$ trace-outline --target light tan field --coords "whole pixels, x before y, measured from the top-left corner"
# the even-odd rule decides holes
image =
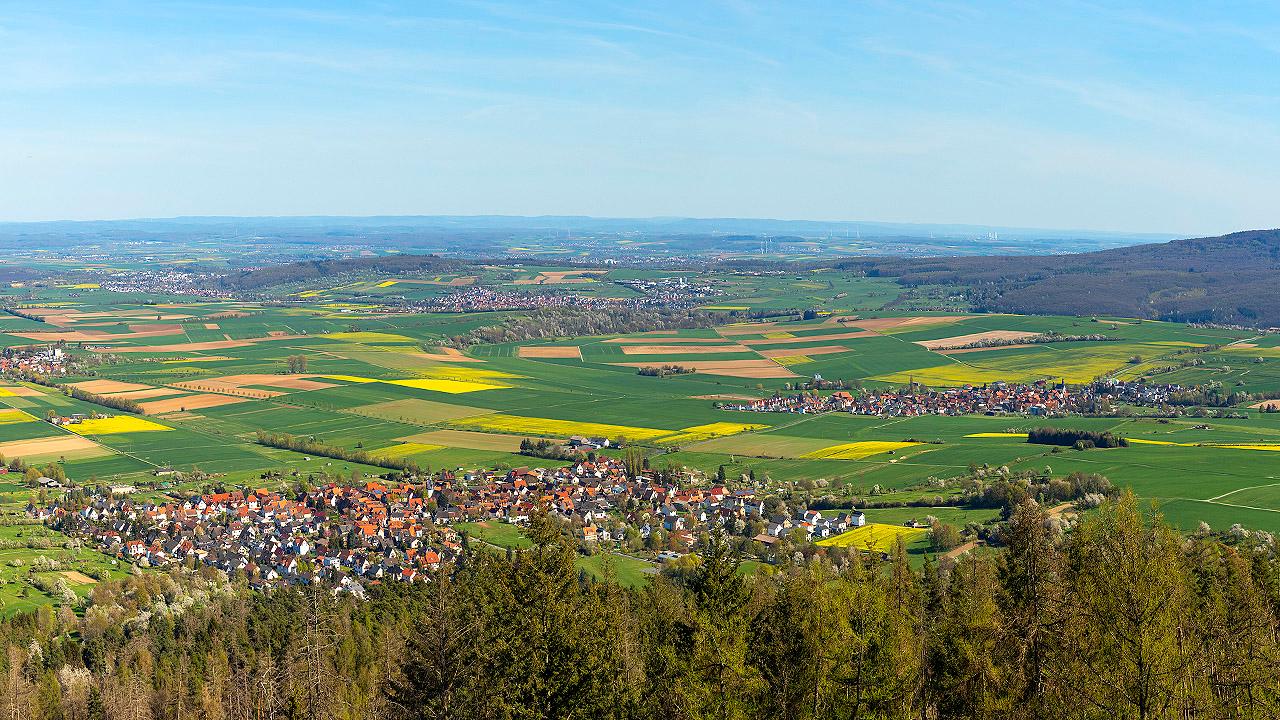
[[[916,344],[931,350],[959,349],[966,345],[991,340],[1023,340],[1039,336],[1042,333],[1034,332],[1003,330],[989,331],[929,340],[915,341]]]
[[[850,348],[843,346],[833,345],[831,346],[823,346],[804,348],[781,348],[758,350],[758,354],[767,358],[774,358],[801,355],[807,356],[851,352]]]
[[[701,373],[744,378],[786,378],[797,377],[794,373],[768,359],[753,360],[689,361],[679,361],[680,366],[690,367]],[[607,363],[611,365],[638,368],[652,366],[654,363],[640,362],[624,362],[622,363]]]
[[[243,395],[247,393],[265,393],[260,397],[272,397],[285,394],[281,392],[249,388],[245,386],[263,386],[285,390],[311,391],[336,387],[334,383],[319,381],[312,379],[320,376],[311,374],[290,375],[268,374],[240,374],[176,383],[172,384],[177,387],[206,392],[219,392],[236,395]]]
[[[801,337],[771,338],[740,340],[741,344],[754,347],[758,346],[792,344],[821,341],[832,341],[876,336],[880,333],[867,330],[862,330]]]
[[[81,457],[92,457],[96,455],[83,455],[98,450],[100,455],[109,455],[111,451],[82,436],[68,434],[50,437],[0,443],[0,453],[9,458],[19,457],[24,459],[40,456],[49,456],[76,453]]]
[[[1264,401],[1248,406],[1253,409],[1266,410],[1280,410],[1280,400],[1264,400]]]
[[[136,400],[159,397],[186,394],[186,391],[167,387],[161,387],[147,389],[123,392],[107,393],[107,396],[117,398]]]
[[[946,324],[958,322],[967,319],[972,316],[917,316],[911,317],[859,319],[849,321],[848,324],[868,330],[873,330],[882,332],[904,328],[941,324]]]
[[[249,346],[253,344],[248,341],[225,340],[221,341],[211,341],[161,345],[111,348],[110,353],[142,353],[149,352],[153,353],[174,352],[195,352],[213,350],[222,350]]]
[[[40,317],[49,323],[61,327],[76,324],[88,324],[83,321],[122,321],[144,319],[152,319],[167,321],[189,319],[191,315],[179,314],[158,314],[152,311],[144,310],[110,311],[82,312],[74,308],[30,308],[26,311]]]
[[[452,430],[435,430],[397,439],[404,442],[411,442],[440,445],[466,449],[517,452],[524,436]]]
[[[522,285],[577,284],[595,282],[598,280],[593,276],[608,274],[608,269],[589,269],[585,270],[565,271],[542,271],[535,278],[515,280],[513,284]]]
[[[43,393],[38,390],[24,386],[10,385],[0,386],[0,397],[6,396],[21,397],[42,397]]]
[[[245,402],[247,398],[215,394],[195,394],[140,403],[144,413],[150,415],[160,415],[165,413],[186,411],[237,403]]]
[[[173,386],[209,392],[226,392],[238,390],[251,385],[303,391],[324,389],[334,387],[334,383],[323,382],[312,379],[320,376],[312,374],[283,375],[279,374],[252,373],[231,375],[172,384]]]
[[[1022,343],[1015,344],[985,347],[951,349],[943,349],[934,351],[946,355],[950,355],[982,352],[996,350],[1001,350],[1025,348],[1034,347],[1034,344]]]
[[[768,321],[769,322],[751,323],[747,323],[724,326],[713,328],[717,333],[723,336],[732,336],[741,335],[760,334],[769,332],[777,328],[778,322]]]
[[[85,381],[70,384],[71,386],[87,392],[100,394],[152,389],[153,386],[142,384],[105,379]]]
[[[317,381],[306,376],[277,376],[273,379],[247,383],[272,387],[277,387],[285,389],[305,391],[325,389],[336,385],[332,383]],[[238,378],[243,376],[233,376]]]
[[[203,326],[206,329],[212,330],[216,330],[220,329],[219,323],[215,323],[209,322],[211,323],[204,323]]]
[[[183,343],[167,345],[161,345],[111,348],[111,353],[142,353],[149,352],[153,353],[168,352],[195,352],[211,350],[222,350],[248,346],[259,342],[292,339],[298,339],[307,336],[295,335],[282,335],[263,338],[256,338],[241,340],[229,340]]]
[[[173,383],[173,386],[200,393],[217,393],[241,398],[264,399],[282,396],[288,393],[281,390],[269,390],[258,388],[245,388],[231,384],[221,383],[215,380],[199,380]]]
[[[98,581],[82,572],[74,570],[62,571],[59,573],[69,582],[73,584],[96,584]]]
[[[517,351],[518,357],[525,358],[570,359],[582,359],[580,347],[576,346],[520,346]]]
[[[447,362],[483,362],[479,358],[475,358],[465,355],[456,348],[442,346],[433,348],[429,351],[410,353],[406,354],[428,360]]]
[[[628,345],[621,348],[625,355],[674,355],[749,352],[749,349],[741,345]]]
[[[142,338],[184,334],[179,326],[177,329],[137,330],[126,333],[110,333],[98,330],[76,330],[57,332],[44,331],[30,332],[14,332],[9,334],[40,342],[55,342],[61,340],[69,342],[92,342],[96,343],[118,341],[125,341]]]

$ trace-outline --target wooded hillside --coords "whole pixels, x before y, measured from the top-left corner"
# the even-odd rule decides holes
[[[1187,239],[1079,254],[1048,256],[1006,256],[938,258],[882,258],[844,262],[840,267],[876,275],[897,277],[904,286],[942,284],[965,286],[978,307],[996,312],[1116,315],[1191,322],[1213,322],[1265,326],[1280,326],[1280,294],[1275,291],[1276,278],[1280,275],[1280,230],[1258,230],[1210,238]]]
[[[259,595],[210,571],[143,574],[95,587],[85,613],[46,610],[0,623],[0,710],[6,718],[220,718],[433,718],[903,718],[1099,719],[1104,718],[1273,718],[1280,715],[1280,647],[1277,643],[1280,573],[1270,535],[1242,533],[1185,538],[1158,521],[1146,520],[1131,496],[1103,507],[1066,535],[1057,518],[1027,499],[1013,510],[999,553],[969,555],[954,567],[911,570],[900,545],[889,560],[832,551],[744,578],[725,544],[711,541],[641,591],[593,580],[574,569],[575,550],[554,519],[537,515],[530,530],[531,549],[500,554],[477,546],[455,570],[423,583],[374,585],[368,602],[305,586]]]

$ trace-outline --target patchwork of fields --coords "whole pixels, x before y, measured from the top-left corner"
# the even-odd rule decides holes
[[[1098,472],[1156,502],[1170,519],[1186,527],[1236,523],[1280,532],[1280,415],[1240,407],[1246,419],[1156,420],[1113,418],[933,417],[897,418],[728,412],[717,404],[784,393],[815,376],[880,388],[914,382],[934,386],[1060,378],[1079,384],[1101,376],[1132,378],[1159,368],[1161,382],[1210,382],[1257,392],[1280,390],[1280,360],[1274,338],[1160,322],[956,313],[885,312],[882,305],[897,295],[891,283],[820,272],[781,281],[744,278],[726,307],[794,307],[806,298],[848,294],[844,311],[804,321],[748,321],[712,328],[476,345],[458,351],[449,340],[496,321],[494,314],[385,314],[356,300],[360,293],[423,296],[476,282],[471,276],[384,279],[316,292],[310,305],[271,307],[246,303],[111,304],[110,296],[27,310],[44,322],[17,317],[0,318],[0,342],[11,346],[64,339],[78,353],[80,343],[116,358],[90,375],[65,379],[83,390],[139,403],[146,417],[105,409],[38,385],[9,382],[0,387],[0,453],[38,463],[60,462],[74,480],[156,484],[158,468],[199,469],[233,482],[254,480],[268,470],[349,472],[359,466],[262,446],[252,441],[258,430],[285,433],[379,457],[408,458],[432,469],[557,464],[517,453],[524,438],[600,437],[637,447],[653,465],[762,476],[782,486],[810,480],[852,496],[891,491],[906,499],[947,494],[929,481],[961,476],[972,466]],[[1044,424],[1116,432],[1134,440],[1129,448],[1065,453],[1025,442],[1026,430]],[[528,267],[509,282],[526,288],[563,284],[589,292],[630,292],[606,280],[631,271],[570,272]],[[62,428],[43,421],[46,415],[99,412],[112,416]],[[697,372],[659,377],[641,376],[639,368],[679,365]],[[1106,340],[1042,342],[1048,333]]]

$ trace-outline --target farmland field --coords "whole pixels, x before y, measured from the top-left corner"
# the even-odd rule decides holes
[[[782,490],[812,483],[850,505],[873,497],[907,502],[952,497],[957,479],[978,467],[1095,472],[1157,504],[1181,527],[1232,522],[1280,532],[1279,415],[1239,406],[1235,418],[1179,418],[971,416],[879,417],[730,411],[719,406],[788,392],[817,376],[867,388],[893,388],[912,382],[933,388],[978,383],[1056,378],[1079,384],[1099,377],[1134,378],[1160,369],[1160,382],[1215,383],[1250,392],[1280,391],[1275,339],[1254,333],[1136,320],[890,310],[884,305],[899,294],[893,282],[820,271],[786,277],[715,276],[711,281],[725,293],[709,306],[766,311],[805,303],[825,307],[829,314],[807,319],[739,317],[718,327],[454,345],[450,339],[510,316],[479,313],[384,314],[359,300],[360,293],[434,297],[452,288],[497,283],[497,273],[346,282],[328,288],[299,288],[291,306],[185,301],[160,311],[96,289],[94,298],[60,299],[30,311],[45,322],[10,317],[3,326],[18,333],[80,334],[112,362],[58,382],[140,403],[148,418],[114,410],[63,431],[43,421],[47,414],[92,413],[103,409],[50,388],[9,381],[0,390],[0,452],[41,462],[60,461],[72,481],[149,482],[155,469],[169,466],[245,478],[276,470],[348,472],[355,466],[257,445],[256,431],[281,432],[343,448],[440,467],[547,465],[555,462],[518,454],[525,437],[561,441],[574,436],[622,439],[648,458],[649,465],[753,477]],[[531,266],[500,282],[538,292],[632,293],[609,280],[663,275],[622,269],[594,272]],[[1133,440],[1128,448],[1082,452],[1029,444],[1025,434],[1040,425],[1115,432]],[[638,371],[671,363],[695,371],[653,378]],[[290,371],[287,359],[305,357],[305,371]],[[32,340],[7,333],[2,342],[15,346]]]
[[[899,539],[905,544],[916,541],[927,534],[927,530],[906,527],[902,525],[894,525],[875,523],[869,523],[861,527],[853,529],[839,535],[818,541],[818,546],[849,547],[872,550],[883,553],[891,552]]]

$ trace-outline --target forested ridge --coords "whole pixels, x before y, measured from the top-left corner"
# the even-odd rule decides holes
[[[381,275],[402,273],[445,272],[456,271],[466,267],[461,261],[430,255],[396,254],[368,258],[362,257],[306,261],[275,265],[268,265],[226,276],[220,283],[229,290],[251,291],[289,283],[296,283],[350,274]]]
[[[556,519],[536,515],[529,531],[534,547],[504,555],[487,548],[468,548],[460,565],[423,583],[373,586],[367,601],[310,586],[258,595],[210,570],[138,574],[122,582],[98,584],[82,617],[67,608],[16,617],[0,625],[6,649],[0,674],[0,713],[6,718],[220,718],[1263,718],[1280,715],[1280,655],[1276,637],[1280,574],[1269,535],[1182,536],[1158,520],[1147,520],[1131,495],[1089,514],[1066,534],[1048,512],[1028,499],[1017,507],[1001,533],[1004,550],[967,556],[953,566],[911,570],[900,546],[889,559],[831,552],[744,578],[726,544],[704,540],[701,562],[678,565],[640,591],[592,580],[575,570],[573,546]]]
[[[1076,254],[1023,256],[852,259],[836,264],[840,268],[896,278],[904,285],[959,285],[965,287],[977,307],[991,311],[1042,314],[1098,314],[1153,318],[1185,322],[1211,322],[1280,327],[1280,295],[1274,292],[1274,280],[1280,269],[1280,230],[1256,230],[1208,238],[1186,239]]]

